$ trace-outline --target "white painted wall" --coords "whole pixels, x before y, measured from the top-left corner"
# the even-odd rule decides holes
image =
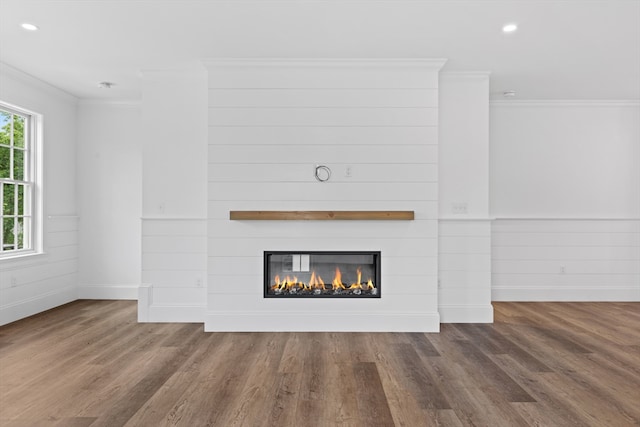
[[[640,106],[636,102],[493,102],[491,109],[491,207],[493,215],[499,218],[525,217],[578,218],[640,218]]]
[[[0,260],[0,324],[4,324],[74,300],[77,295],[78,246],[78,225],[76,189],[76,99],[65,93],[4,64],[0,64],[0,99],[7,102],[43,115],[44,175],[43,183],[44,199],[44,254],[13,260]]]
[[[479,322],[493,322],[493,309],[491,305],[491,223],[489,216],[489,72],[469,72],[465,73],[440,73],[439,148],[439,257],[438,261],[439,285],[439,311],[442,323]]]
[[[207,198],[207,73],[203,67],[175,70],[145,70],[143,74],[142,121],[142,224],[140,237],[142,248],[142,287],[139,294],[139,321],[152,321],[203,322],[207,283],[206,232]]]
[[[640,301],[640,105],[636,102],[541,102],[494,102],[491,109],[491,194],[492,214],[497,218],[493,227],[493,300],[619,300]]]
[[[93,101],[80,101],[78,108],[78,179],[77,183],[80,215],[79,295],[80,299],[136,299],[141,278],[141,228],[140,224],[142,197],[142,147],[140,123],[141,112],[139,103],[124,102],[112,103]]]
[[[209,144],[208,299],[204,330],[215,331],[245,330],[435,331],[440,328],[437,302],[438,238],[437,208],[438,198],[438,113],[438,61],[331,60],[212,61],[209,65]],[[382,250],[382,299],[263,299],[263,250]],[[229,221],[229,210],[415,210],[416,221]],[[330,181],[322,184],[314,179],[313,171],[316,164],[328,165],[334,172]],[[351,166],[352,177],[345,176],[346,166]]]

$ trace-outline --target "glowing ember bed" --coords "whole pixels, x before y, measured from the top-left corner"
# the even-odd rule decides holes
[[[296,298],[300,297],[315,298],[377,298],[381,297],[380,286],[380,251],[316,251],[312,252],[264,251],[264,297],[269,298]]]

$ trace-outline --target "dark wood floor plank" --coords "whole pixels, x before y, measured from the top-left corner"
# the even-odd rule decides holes
[[[440,355],[437,350],[429,340],[428,334],[420,333],[407,333],[408,340],[414,347],[417,352],[422,355],[426,357],[439,357]]]
[[[365,427],[385,427],[394,425],[393,419],[388,404],[375,363],[355,363],[353,367],[356,383],[355,398],[358,404],[360,419]]]
[[[374,356],[379,375],[395,425],[400,426],[410,426],[437,425],[436,411],[425,410],[411,390],[403,381],[403,371],[393,349],[395,345],[407,343],[404,334],[370,334],[368,344],[370,351]]]
[[[463,354],[476,369],[473,371],[483,376],[485,380],[501,391],[509,402],[535,402],[535,399],[531,396],[505,372],[500,366],[495,363],[486,355],[479,350],[476,346],[469,342],[463,341],[455,341],[454,344],[458,346]]]
[[[451,406],[439,388],[437,383],[432,377],[430,373],[425,367],[413,346],[409,344],[394,344],[395,356],[401,364],[405,382],[415,396],[422,408],[426,410],[433,409],[451,409]]]
[[[79,301],[0,327],[0,425],[7,426],[265,426],[280,427],[297,426],[366,427],[370,425],[395,426],[627,426],[640,425],[640,329],[640,303],[495,303],[495,324],[443,324],[439,334],[403,333],[204,333],[201,324],[137,324],[136,301]]]

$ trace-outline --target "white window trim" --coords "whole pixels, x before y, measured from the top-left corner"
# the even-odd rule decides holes
[[[0,261],[17,259],[35,255],[39,255],[43,253],[44,220],[43,209],[43,115],[0,100],[0,108],[11,113],[28,116],[29,118],[28,134],[25,134],[25,147],[29,139],[29,150],[31,153],[28,157],[29,167],[32,172],[32,177],[31,181],[33,185],[31,193],[31,248],[27,249],[13,250],[4,253],[0,252]]]

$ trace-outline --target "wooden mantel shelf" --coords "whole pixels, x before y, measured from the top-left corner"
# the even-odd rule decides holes
[[[230,220],[414,220],[414,211],[230,211]]]

